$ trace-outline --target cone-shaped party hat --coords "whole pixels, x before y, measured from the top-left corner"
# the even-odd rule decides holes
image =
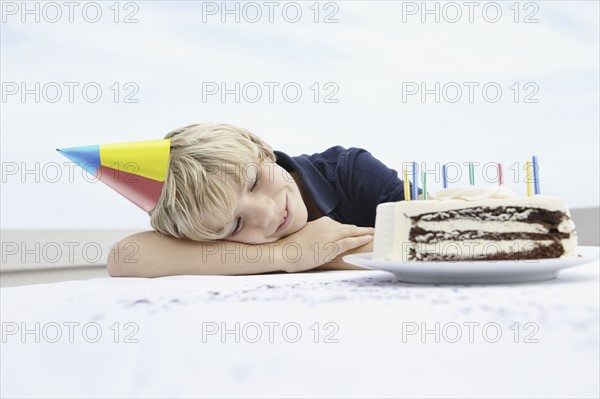
[[[128,199],[146,212],[152,211],[158,202],[167,173],[170,150],[170,139],[165,139],[96,145],[56,149],[61,153],[89,173]]]

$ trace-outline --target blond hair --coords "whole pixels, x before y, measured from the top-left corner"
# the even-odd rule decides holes
[[[169,132],[165,137],[171,140],[171,146],[168,170],[159,200],[155,208],[149,213],[151,225],[157,232],[175,237],[199,241],[217,240],[224,238],[226,226],[231,222],[234,216],[236,197],[231,182],[244,182],[247,177],[247,166],[253,164],[256,168],[259,162],[266,161],[275,162],[275,156],[270,147],[255,135],[244,129],[225,124],[195,124]]]

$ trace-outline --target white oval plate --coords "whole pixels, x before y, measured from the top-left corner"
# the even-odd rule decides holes
[[[372,260],[372,253],[362,253],[343,256],[345,262],[375,270],[381,270],[393,273],[400,281],[413,283],[434,284],[488,284],[529,282],[546,280],[556,278],[560,270],[588,263],[599,259],[599,247],[587,246],[579,246],[577,250],[578,256],[570,258],[559,258],[532,260],[506,261],[478,261],[424,262],[378,261]]]

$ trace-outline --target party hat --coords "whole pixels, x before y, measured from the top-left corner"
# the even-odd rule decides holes
[[[167,172],[170,150],[170,139],[154,140],[85,146],[56,149],[61,153],[86,171],[119,193],[148,213],[154,209],[159,199]]]

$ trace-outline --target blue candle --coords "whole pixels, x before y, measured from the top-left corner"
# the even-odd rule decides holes
[[[448,187],[447,177],[447,173],[446,164],[443,164],[442,167],[442,173],[443,187],[444,189]]]
[[[534,191],[535,195],[539,195],[540,194],[539,181],[539,169],[538,165],[537,156],[534,155],[532,158],[533,158],[532,167],[533,165],[533,175]]]
[[[417,163],[413,161],[412,164],[412,179],[413,183],[412,190],[412,198],[417,201],[418,195],[418,186],[417,181],[418,183],[417,170]]]

